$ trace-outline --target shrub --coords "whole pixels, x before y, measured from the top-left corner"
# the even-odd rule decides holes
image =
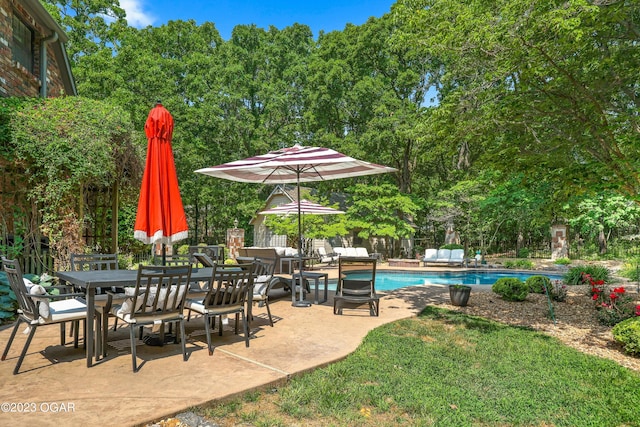
[[[571,261],[569,258],[565,257],[561,258],[559,258],[554,261],[555,264],[560,265],[567,265],[571,263]]]
[[[522,248],[518,250],[518,255],[517,253],[518,258],[528,258],[530,254],[530,250],[527,248]]]
[[[597,310],[596,316],[599,322],[606,326],[613,326],[624,320],[633,316],[634,312],[634,308],[633,299],[627,295],[625,287],[619,287],[615,288],[610,292],[603,281],[595,281],[591,278],[591,292],[592,298],[595,302],[595,306]]]
[[[628,353],[636,355],[640,355],[640,317],[636,316],[625,320],[619,323],[612,328],[612,333],[616,341],[620,342],[623,346],[624,350]],[[640,307],[636,309],[640,311]]]
[[[524,301],[529,293],[529,288],[527,284],[518,278],[500,278],[492,286],[492,291],[500,296],[504,299],[510,301]]]
[[[560,280],[554,280],[551,284],[549,290],[551,299],[555,301],[562,302],[566,301],[567,295],[567,286]]]
[[[540,293],[545,294],[546,292],[545,288],[551,289],[551,280],[546,276],[538,275],[528,277],[525,282],[529,288],[529,292],[534,293]]]
[[[584,275],[588,275],[596,281],[610,282],[610,272],[606,267],[591,265],[582,265],[578,266],[570,267],[568,271],[563,278],[566,285],[585,285],[589,284],[588,280],[585,280]]]
[[[511,269],[528,269],[530,270],[534,268],[534,265],[532,261],[524,259],[518,259],[514,260],[507,260],[503,262],[503,266],[506,268]]]

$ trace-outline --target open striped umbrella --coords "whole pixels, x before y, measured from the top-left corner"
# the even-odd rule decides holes
[[[197,170],[195,172],[234,181],[252,183],[276,184],[297,183],[297,200],[300,201],[300,183],[321,181],[377,174],[392,172],[397,169],[356,159],[328,148],[318,147],[308,147],[297,144],[293,146],[269,152],[269,153]],[[298,224],[300,240],[298,247],[300,261],[302,258],[302,244],[301,205],[298,203]],[[296,303],[294,291],[292,294],[293,306],[308,306],[308,303]],[[299,262],[300,268],[302,274],[302,262]]]
[[[318,215],[323,215],[344,214],[344,211],[339,210],[328,207],[306,200],[302,200],[299,204],[296,202],[292,202],[281,205],[259,212],[262,215],[268,215],[272,214],[277,215],[305,214]]]

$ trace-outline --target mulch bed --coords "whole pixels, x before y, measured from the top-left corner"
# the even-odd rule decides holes
[[[467,307],[459,307],[448,304],[441,304],[446,308],[516,326],[525,326],[555,337],[567,345],[585,353],[613,360],[621,365],[640,372],[640,357],[635,357],[625,353],[621,345],[616,342],[611,332],[611,327],[599,324],[593,302],[589,296],[587,286],[571,286],[569,290],[567,300],[563,302],[554,302],[555,324],[549,314],[549,309],[546,296],[541,294],[531,294],[522,302],[512,302],[503,300],[496,294],[490,291],[472,291]],[[640,304],[640,297],[636,291],[636,286],[625,286],[627,293],[633,296]]]

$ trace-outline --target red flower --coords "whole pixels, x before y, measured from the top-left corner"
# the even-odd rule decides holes
[[[640,305],[637,305],[636,308],[635,312],[636,316],[640,316]]]
[[[596,293],[594,293],[593,297],[592,295],[592,300],[596,301],[597,299],[598,301],[598,294]]]
[[[592,288],[591,292],[596,294],[602,291],[602,290],[596,287],[592,287]]]
[[[603,285],[605,283],[604,280],[599,280],[594,283],[597,285]]]
[[[618,287],[613,290],[613,292],[620,294],[624,294],[626,290],[625,289],[624,287]]]
[[[615,292],[612,292],[609,296],[611,300],[614,300],[620,296]]]

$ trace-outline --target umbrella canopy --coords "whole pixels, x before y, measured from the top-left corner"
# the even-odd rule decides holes
[[[277,215],[288,215],[302,213],[302,214],[321,215],[344,214],[344,211],[339,210],[328,207],[306,200],[301,200],[299,206],[297,202],[292,202],[281,205],[259,212],[259,214],[264,215],[274,214]]]
[[[274,184],[297,183],[297,200],[300,201],[300,182],[308,182],[321,181],[392,172],[397,169],[356,159],[331,149],[320,147],[307,147],[297,144],[293,146],[273,151],[265,154],[198,170],[195,172],[234,181],[252,183]],[[297,202],[298,225],[300,240],[298,247],[300,273],[302,273],[302,244],[301,205]],[[307,302],[295,302],[295,292],[292,292],[292,303],[296,306],[309,306]],[[302,289],[300,293],[302,300]]]
[[[285,148],[257,156],[197,170],[196,172],[234,181],[252,183],[277,184],[321,181],[384,173],[396,171],[396,169],[355,159],[331,149],[320,147],[307,147],[297,144],[292,147]]]
[[[148,141],[146,164],[142,180],[138,207],[134,229],[134,237],[144,243],[149,244],[157,243],[170,244],[188,237],[188,228],[185,214],[180,194],[171,143],[174,122],[170,113],[159,102],[149,113],[145,126],[145,131]]]

